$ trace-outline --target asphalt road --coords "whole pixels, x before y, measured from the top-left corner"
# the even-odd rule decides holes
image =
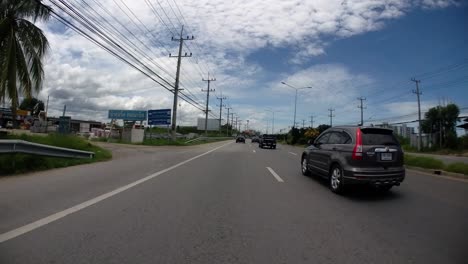
[[[405,183],[386,194],[379,194],[366,189],[355,189],[342,197],[329,191],[324,181],[300,175],[299,149],[281,145],[277,150],[260,149],[249,143],[219,142],[207,145],[188,147],[126,147],[122,145],[110,145],[116,158],[112,161],[0,179],[0,263],[285,263],[467,263],[468,182],[438,177],[409,171]]]

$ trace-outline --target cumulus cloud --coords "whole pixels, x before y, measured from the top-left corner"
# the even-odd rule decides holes
[[[401,17],[415,7],[432,8],[441,8],[456,4],[454,0],[423,0],[415,4],[406,0],[369,0],[353,1],[345,0],[289,1],[273,0],[269,1],[177,0],[178,5],[185,17],[180,17],[173,1],[164,0],[152,1],[154,9],[147,6],[145,1],[125,1],[131,12],[122,4],[117,5],[118,1],[105,0],[95,2],[87,1],[86,12],[100,23],[111,22],[112,26],[107,26],[107,31],[118,30],[131,40],[132,53],[143,53],[139,58],[152,67],[163,78],[172,84],[175,80],[176,59],[167,57],[169,52],[176,53],[178,47],[171,37],[176,35],[180,24],[186,24],[186,33],[195,36],[195,40],[187,42],[184,51],[193,52],[194,57],[182,59],[181,87],[196,101],[204,105],[205,95],[200,89],[207,88],[200,78],[207,78],[208,71],[218,79],[214,84],[217,92],[232,98],[252,97],[252,87],[260,86],[257,79],[266,72],[258,65],[246,62],[246,57],[253,52],[266,47],[290,49],[294,55],[289,63],[300,65],[315,56],[326,54],[327,47],[331,41],[381,29],[390,20]],[[172,108],[172,94],[143,75],[110,55],[104,50],[52,19],[46,24],[42,24],[51,45],[51,52],[45,63],[46,78],[44,88],[39,95],[43,100],[49,95],[52,113],[58,116],[65,103],[69,112],[79,117],[106,120],[107,109],[133,109]],[[305,103],[321,108],[328,104],[360,94],[355,85],[371,81],[367,76],[349,72],[343,65],[323,65],[302,70],[291,76],[280,75],[275,82],[283,80],[299,85],[311,85],[315,87],[313,99],[304,99]],[[180,101],[180,117],[183,124],[192,124],[203,113],[184,101]],[[253,123],[263,119],[265,114],[255,117],[255,104],[243,106],[243,111],[250,116]],[[284,88],[272,83],[256,89],[271,89],[273,97],[284,93]],[[331,96],[326,92],[332,89],[337,92]],[[324,106],[318,106],[317,97]],[[284,106],[284,112],[291,106]]]

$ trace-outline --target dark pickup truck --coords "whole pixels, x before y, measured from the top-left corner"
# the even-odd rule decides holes
[[[276,138],[274,135],[270,135],[264,134],[260,139],[259,144],[259,148],[269,147],[270,148],[276,149]]]

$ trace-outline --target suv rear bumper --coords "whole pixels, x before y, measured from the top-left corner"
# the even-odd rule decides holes
[[[344,170],[344,184],[369,184],[377,186],[384,185],[400,185],[400,183],[404,181],[405,177],[405,169],[403,168],[400,170],[396,170],[374,171],[356,171]]]

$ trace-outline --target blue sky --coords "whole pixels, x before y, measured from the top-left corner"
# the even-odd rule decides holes
[[[423,80],[419,87],[423,93],[421,101],[432,101],[447,100],[455,103],[462,107],[468,107],[468,36],[466,26],[468,22],[468,8],[464,6],[433,10],[417,10],[402,18],[389,22],[383,29],[343,39],[338,38],[330,39],[331,43],[326,49],[326,53],[315,57],[302,65],[293,67],[287,61],[293,51],[287,47],[276,48],[268,47],[262,48],[248,56],[248,61],[261,65],[268,73],[264,79],[275,78],[275,75],[288,73],[292,74],[299,69],[324,64],[338,64],[346,66],[353,72],[372,76],[374,81],[362,87],[369,89],[361,93],[367,98],[365,103],[368,107],[366,111],[376,111],[368,114],[380,118],[395,116],[384,111],[378,104],[405,101],[413,101],[416,105],[416,95],[411,93],[416,85],[409,80],[414,76]],[[313,105],[302,104],[297,119],[302,119],[313,114],[320,123],[328,123],[327,109],[314,109]],[[424,73],[435,71],[459,63],[464,63],[465,67],[460,67],[440,74],[432,78],[425,79]],[[277,101],[262,102],[264,108],[274,108]],[[348,116],[344,118],[336,117],[338,123],[348,123]],[[355,98],[349,98],[349,103],[357,105],[359,101]],[[356,108],[354,121],[359,119],[359,109]],[[340,103],[330,106],[340,112]],[[291,100],[295,92],[291,89]],[[342,86],[359,84],[346,83]]]
[[[112,37],[131,50],[141,49],[142,55],[137,57],[170,83],[174,82],[176,60],[167,56],[177,52],[177,43],[170,40],[180,28],[181,24],[186,24],[186,35],[195,35],[195,40],[186,42],[183,52],[193,52],[193,57],[183,59],[181,81],[185,92],[202,107],[205,103],[206,94],[201,91],[207,84],[200,79],[207,77],[208,72],[218,80],[211,86],[216,90],[209,101],[213,116],[219,116],[216,96],[227,96],[226,103],[245,124],[248,119],[251,128],[265,130],[267,126],[271,129],[272,111],[275,111],[275,131],[292,125],[294,102],[294,90],[281,84],[282,80],[296,87],[312,86],[314,88],[300,91],[297,108],[297,122],[315,116],[315,125],[329,122],[327,108],[335,108],[334,124],[357,124],[360,116],[357,97],[365,95],[365,119],[366,123],[397,122],[415,119],[416,96],[410,92],[415,86],[410,77],[421,78],[421,99],[423,111],[442,101],[456,103],[461,107],[468,107],[468,35],[466,31],[468,9],[467,4],[452,0],[373,0],[351,1],[347,0],[311,1],[241,1],[203,0],[199,1],[171,0],[160,1],[159,13],[152,12],[146,1],[125,1],[129,9],[112,1],[104,1],[100,6],[89,0],[90,8],[75,6],[96,25],[119,29]],[[65,27],[52,18],[44,27],[51,43],[51,53],[46,62],[46,84],[39,96],[43,99],[51,95],[51,112],[57,116],[65,103],[72,115],[80,118],[106,120],[107,109],[155,109],[172,107],[172,94],[75,32]],[[204,112],[181,100],[179,110],[179,124],[194,125]],[[87,31],[83,25],[61,13],[72,22]],[[62,7],[51,5],[60,12]],[[123,24],[133,33],[128,33]]]

